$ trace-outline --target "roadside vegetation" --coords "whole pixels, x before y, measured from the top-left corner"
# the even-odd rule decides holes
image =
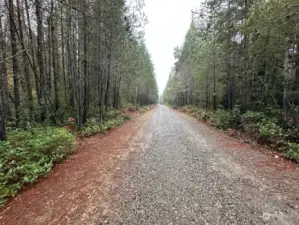
[[[135,106],[132,104],[128,104],[128,105],[120,110],[116,110],[112,108],[107,111],[104,115],[104,117],[102,121],[101,120],[100,115],[89,118],[80,131],[80,133],[83,137],[87,137],[92,135],[96,133],[105,133],[108,131],[121,125],[126,121],[130,119],[132,113],[142,113],[146,112],[152,108],[152,106],[144,106],[146,107]]]
[[[6,141],[0,142],[0,206],[3,206],[10,197],[14,196],[27,185],[35,182],[40,178],[48,174],[56,164],[74,152],[76,148],[76,135],[87,137],[99,133],[104,133],[123,124],[123,123],[131,118],[131,115],[145,113],[154,106],[136,106],[129,104],[120,110],[112,109],[107,110],[102,123],[99,117],[91,117],[84,126],[79,130],[73,118],[69,118],[64,127],[58,127],[42,125],[21,129],[9,128],[8,137]]]
[[[41,127],[36,127],[29,130],[16,130],[9,133],[7,141],[0,142],[0,205],[3,205],[9,197],[13,196],[27,184],[33,183],[40,177],[50,172],[54,165],[72,153],[75,149],[76,143],[75,136],[63,128],[40,126]]]
[[[234,129],[247,134],[259,141],[283,152],[286,157],[299,162],[299,140],[298,136],[299,120],[299,46],[298,38],[299,34],[299,0],[250,0],[246,1],[234,0],[204,0],[201,8],[192,12],[193,19],[182,46],[175,48],[174,54],[176,62],[171,72],[167,85],[163,94],[163,103],[189,110],[198,118],[207,121],[220,129]]]
[[[130,113],[123,112],[124,109],[144,110],[144,106],[155,104],[158,100],[158,90],[152,61],[144,42],[143,31],[145,20],[142,14],[143,3],[138,1],[93,1],[84,0],[63,2],[59,0],[39,1],[0,0],[0,204],[4,203],[9,197],[13,196],[27,184],[33,183],[52,169],[55,164],[66,157],[74,151],[76,144],[76,135],[87,137],[99,132],[105,132],[122,124],[130,118]]]
[[[188,105],[189,106],[178,107],[174,107],[176,110],[190,114],[203,122],[223,130],[230,130],[229,135],[236,136],[240,133],[245,135],[255,142],[265,145],[282,153],[287,158],[299,163],[299,131],[296,127],[284,123],[282,115],[279,110],[271,108],[266,108],[263,112],[253,111],[242,112],[237,104],[232,110],[217,109],[216,111],[207,111],[204,109]]]

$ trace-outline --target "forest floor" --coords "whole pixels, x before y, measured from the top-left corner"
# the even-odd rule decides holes
[[[205,125],[188,115],[177,112],[167,107],[159,105],[152,110],[135,118],[105,135],[99,135],[80,140],[77,152],[63,163],[57,166],[49,176],[25,190],[0,211],[0,224],[26,225],[45,224],[156,224],[293,224],[299,224],[299,168],[296,164],[276,155],[271,151],[261,148],[253,148],[237,139],[229,136],[221,131]]]

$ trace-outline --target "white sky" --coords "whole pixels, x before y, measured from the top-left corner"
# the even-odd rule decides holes
[[[145,28],[145,41],[155,67],[157,81],[159,88],[159,94],[161,95],[166,85],[170,72],[171,68],[174,64],[175,61],[173,56],[174,48],[183,44],[184,38],[191,22],[191,10],[196,7],[199,8],[201,0],[145,0],[146,7],[145,5],[144,11],[146,14],[149,22]]]

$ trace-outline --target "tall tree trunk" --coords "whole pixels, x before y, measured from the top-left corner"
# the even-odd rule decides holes
[[[26,90],[28,102],[28,107],[30,111],[30,120],[33,120],[33,98],[32,93],[31,78],[27,62],[27,56],[24,47],[25,45],[24,40],[23,27],[23,23],[21,18],[22,12],[21,14],[21,9],[20,0],[17,0],[17,13],[18,17],[19,33],[19,37],[23,47],[23,55],[22,53],[23,59],[23,64],[25,79],[26,86]]]
[[[68,34],[67,39],[66,45],[67,59],[67,77],[69,89],[69,92],[68,101],[71,109],[73,109],[73,114],[75,115],[74,109],[75,107],[75,93],[74,89],[76,87],[72,84],[74,84],[74,72],[72,60],[72,54],[73,50],[72,47],[74,47],[72,43],[75,43],[71,40],[73,40],[72,29],[72,20],[71,9],[69,8],[67,8],[67,31],[66,33]],[[69,3],[67,4],[70,4],[70,0]]]
[[[52,49],[51,24],[53,12],[53,9],[51,9],[51,12],[49,18],[48,16],[47,25],[47,31],[46,29],[47,40],[45,43],[45,50],[49,50],[47,51],[45,51],[45,70],[46,68],[45,75],[45,83],[46,91],[51,97],[52,91],[52,69],[53,61],[52,63],[52,58],[51,56],[55,53],[52,53]],[[48,103],[46,101],[46,107]],[[45,100],[47,100],[46,98]]]
[[[112,47],[111,38],[110,36],[108,51],[107,59],[108,61],[108,65],[107,76],[106,85],[105,102],[105,108],[109,107],[108,106],[109,94],[110,81],[111,71],[111,65]]]
[[[41,5],[41,0],[35,0],[36,9],[37,29],[37,57],[39,72],[40,75],[38,79],[39,79],[39,83],[44,85],[45,78],[44,61],[43,44],[44,40],[43,25],[43,21],[42,11],[40,7],[42,4]],[[38,98],[41,105],[42,94],[41,87],[38,94]],[[45,112],[43,108],[41,114],[41,119],[44,120],[45,118]]]
[[[82,123],[83,113],[82,98],[83,94],[82,91],[82,87],[85,85],[81,83],[85,81],[83,80],[82,79],[82,70],[81,63],[82,61],[81,54],[80,54],[82,50],[81,47],[81,36],[80,23],[78,19],[77,24],[77,29],[76,36],[74,37],[76,41],[76,46],[77,48],[75,53],[74,51],[74,57],[75,57],[74,61],[76,62],[77,77],[75,83],[77,84],[74,86],[78,87],[76,90],[76,100],[78,104],[78,113],[77,111],[78,122],[79,128],[81,128],[83,124]],[[78,56],[76,59],[76,55],[78,55]]]
[[[64,85],[64,91],[65,101],[67,104],[68,98],[68,92],[67,75],[66,71],[65,54],[65,37],[64,30],[63,15],[64,11],[62,10],[64,9],[62,5],[61,7],[60,24],[61,31],[60,29],[61,35],[61,49],[62,55],[61,59],[62,67],[62,73]]]
[[[107,38],[105,34],[103,36],[103,48],[101,48],[101,68],[101,93],[100,98],[101,96],[100,109],[100,116],[102,122],[105,110],[105,94],[107,78],[106,71],[106,67],[104,59],[104,57],[107,52]]]
[[[10,118],[11,117],[11,113],[8,102],[9,96],[8,80],[7,75],[6,56],[6,46],[5,42],[6,36],[5,38],[6,30],[6,29],[2,27],[2,18],[0,15],[0,53],[1,51],[2,55],[0,55],[2,63],[1,61],[0,66],[0,79],[1,83],[0,87],[1,93],[3,115],[3,119],[6,120]]]
[[[14,21],[14,14],[15,16],[13,0],[9,0],[8,2],[8,6],[10,22],[10,33],[11,45],[12,57],[13,76],[14,90],[14,102],[15,112],[16,124],[17,128],[19,126],[20,118],[20,101],[19,82],[19,71],[17,57],[17,51],[16,32],[17,32],[16,27]]]
[[[5,122],[3,118],[3,114],[2,116],[0,111],[0,141],[2,141],[6,140],[6,135]]]
[[[84,7],[83,23],[83,66],[84,86],[84,91],[83,96],[84,94],[83,101],[83,111],[82,124],[85,124],[87,120],[87,118],[89,107],[89,92],[88,88],[89,84],[89,77],[88,70],[87,61],[88,39],[87,17],[86,15],[87,11],[87,4],[88,6],[87,0],[84,0],[84,4],[83,9]]]
[[[209,108],[209,67],[206,72],[206,76],[205,80],[206,78],[205,84],[206,82],[205,89],[205,108],[207,112]]]
[[[118,79],[119,73],[118,71],[117,73],[114,80],[113,96],[113,107],[116,108],[118,107],[117,98],[118,92],[117,88],[118,90],[118,83],[117,85],[118,81],[117,83]]]
[[[31,26],[31,21],[29,13],[29,7],[28,0],[24,0],[25,4],[26,11],[27,23],[29,31],[29,35],[31,47],[32,66],[33,71],[35,75],[35,82],[36,94],[39,107],[40,105],[41,107],[41,91],[37,70],[35,56],[35,44],[33,40],[33,36]]]
[[[228,28],[227,47],[227,88],[227,108],[231,110],[233,107],[233,86],[232,81],[233,83],[232,73],[232,69],[231,50],[231,46],[232,30],[231,5],[231,0],[228,0]]]
[[[117,86],[117,93],[116,96],[117,96],[116,100],[117,98],[116,103],[116,108],[119,108],[120,106],[120,99],[119,101],[120,97],[121,81],[121,74],[119,74],[119,78]]]
[[[214,40],[214,37],[213,39],[213,109],[215,112],[217,108],[216,95],[216,54],[215,54],[216,52]]]
[[[58,79],[58,63],[59,60],[58,51],[55,50],[57,49],[56,44],[57,42],[55,32],[55,27],[53,18],[54,8],[54,2],[55,1],[51,0],[51,9],[52,13],[51,20],[51,32],[52,50],[52,57],[53,71],[54,89],[54,104],[56,112],[58,110],[60,106],[59,104],[59,100]]]
[[[290,99],[289,97],[292,85],[293,82],[296,74],[296,70],[294,67],[293,56],[291,60],[290,53],[291,45],[289,37],[286,37],[285,40],[285,47],[284,66],[283,74],[284,82],[283,101],[283,112],[284,120],[287,121],[289,105],[290,103]]]

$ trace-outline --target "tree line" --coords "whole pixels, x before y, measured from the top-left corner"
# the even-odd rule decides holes
[[[209,110],[216,110],[220,107],[231,110],[237,105],[244,111],[250,110],[261,111],[269,106],[280,109],[284,120],[299,126],[299,6],[299,2],[295,0],[205,0],[200,9],[192,11],[192,22],[186,35],[183,47],[177,47],[174,52],[176,62],[169,77],[168,83],[163,95],[163,101],[170,104],[179,106],[188,105],[196,105]]]
[[[0,114],[0,140],[5,139],[5,126],[21,128],[41,123],[54,124],[61,124],[69,117],[74,117],[79,127],[83,126],[89,117],[97,115],[101,118],[109,107],[118,108],[128,103],[145,105],[156,103],[158,99],[157,88],[153,65],[143,39],[143,27],[146,19],[142,12],[143,1],[139,0],[127,2],[123,0],[102,1],[98,0],[0,0],[0,89],[1,93],[0,100],[1,107]]]

